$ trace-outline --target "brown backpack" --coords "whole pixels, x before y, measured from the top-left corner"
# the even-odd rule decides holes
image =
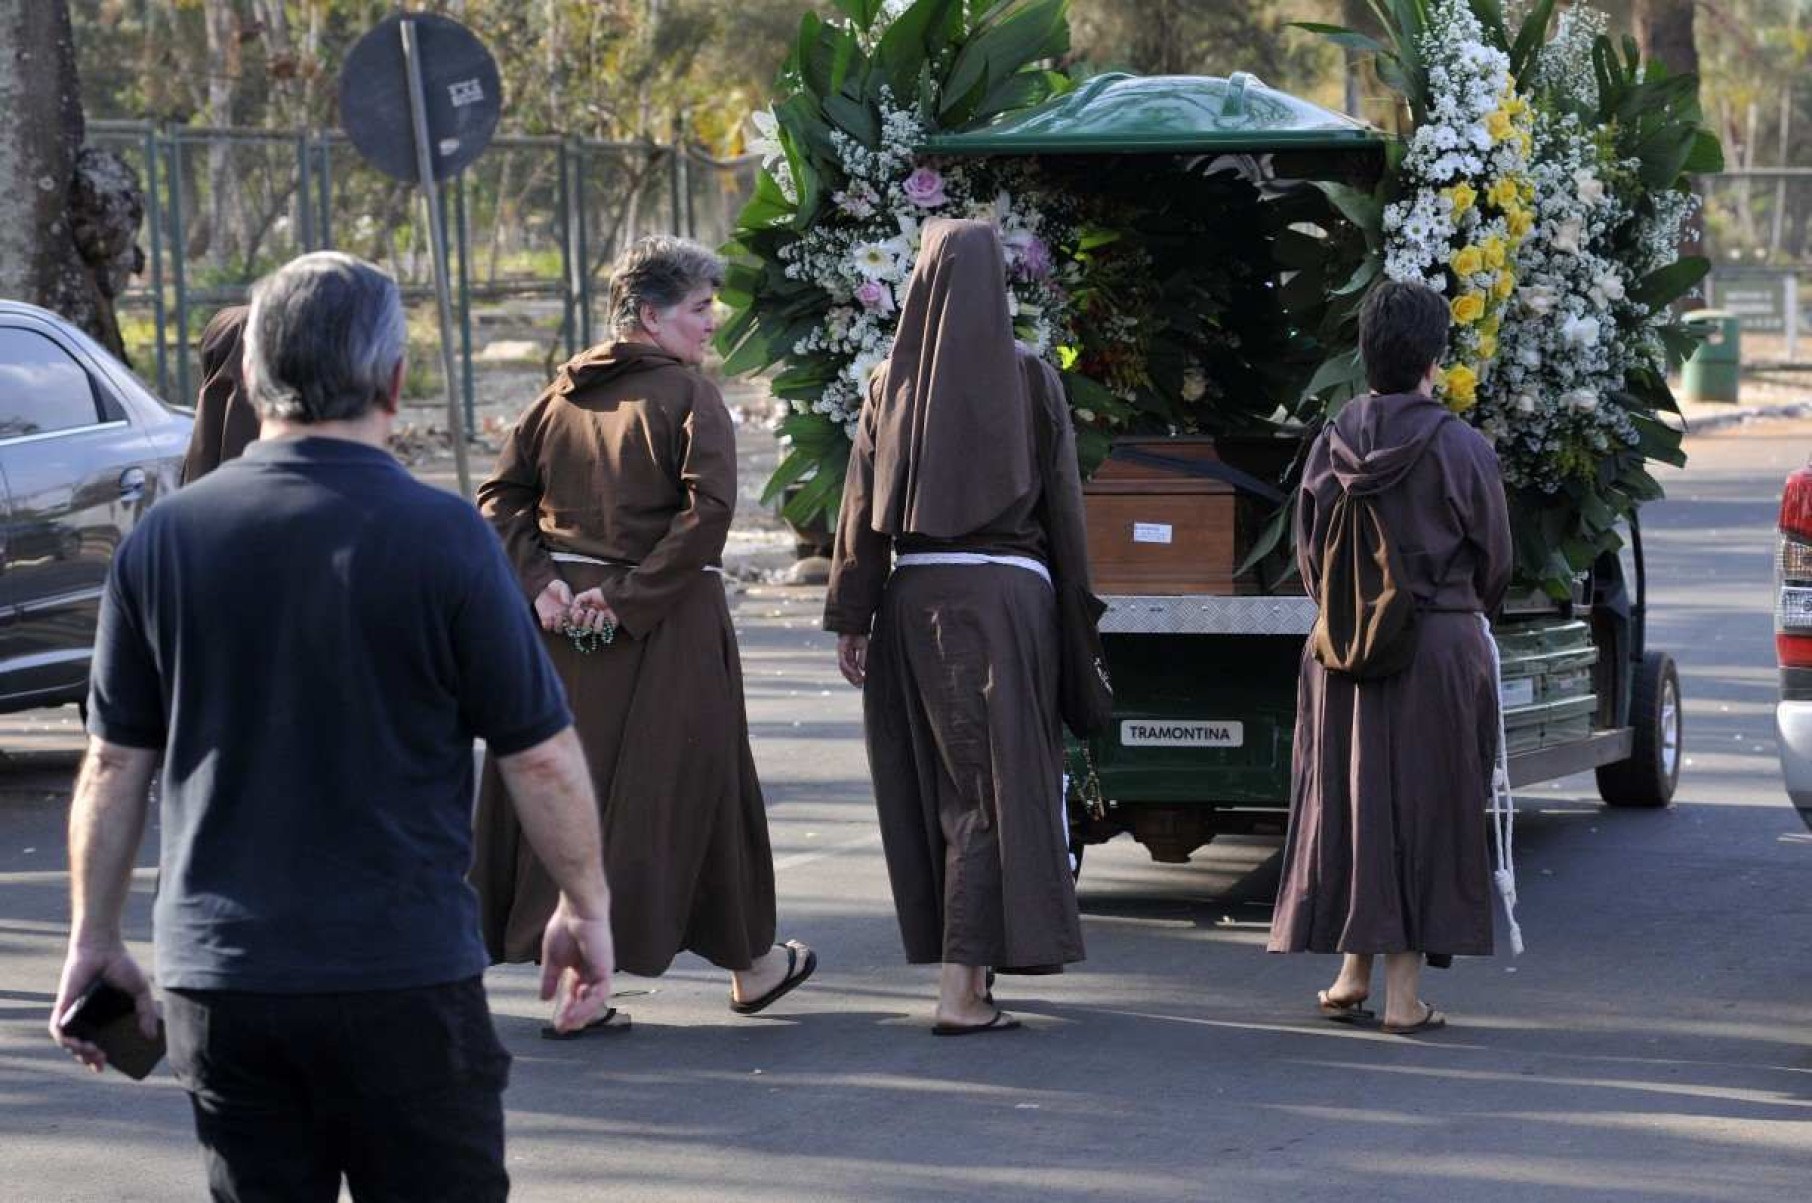
[[[1407,574],[1378,500],[1380,493],[1354,494],[1343,489],[1330,511],[1326,541],[1322,549],[1318,616],[1311,634],[1312,653],[1325,669],[1360,680],[1380,680],[1402,671],[1412,661],[1416,648],[1417,600],[1409,588]],[[1433,440],[1433,432],[1422,444],[1423,452]]]

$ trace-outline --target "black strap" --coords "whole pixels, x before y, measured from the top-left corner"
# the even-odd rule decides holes
[[[1153,467],[1160,467],[1186,475],[1223,482],[1275,504],[1282,504],[1287,496],[1274,486],[1252,475],[1217,460],[1192,460],[1160,454],[1122,445],[1112,448],[1108,458]]]

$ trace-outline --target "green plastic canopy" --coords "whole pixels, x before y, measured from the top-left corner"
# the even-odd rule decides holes
[[[1370,125],[1267,86],[1247,72],[1228,77],[1100,75],[1036,108],[1005,116],[977,129],[932,136],[921,149],[928,153],[946,155],[1079,154],[1172,152],[1249,153],[1289,150],[1364,151],[1382,146],[1386,136]]]

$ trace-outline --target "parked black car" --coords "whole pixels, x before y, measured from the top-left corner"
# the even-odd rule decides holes
[[[114,549],[153,502],[177,487],[192,418],[158,399],[126,368],[84,333],[55,314],[27,304],[0,300],[0,713],[81,701],[85,696],[100,598]]]

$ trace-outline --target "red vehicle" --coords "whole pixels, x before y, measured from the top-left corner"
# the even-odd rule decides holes
[[[1786,791],[1808,827],[1812,830],[1812,466],[1797,469],[1786,479],[1777,528],[1775,631],[1780,684],[1777,718],[1778,749]]]

